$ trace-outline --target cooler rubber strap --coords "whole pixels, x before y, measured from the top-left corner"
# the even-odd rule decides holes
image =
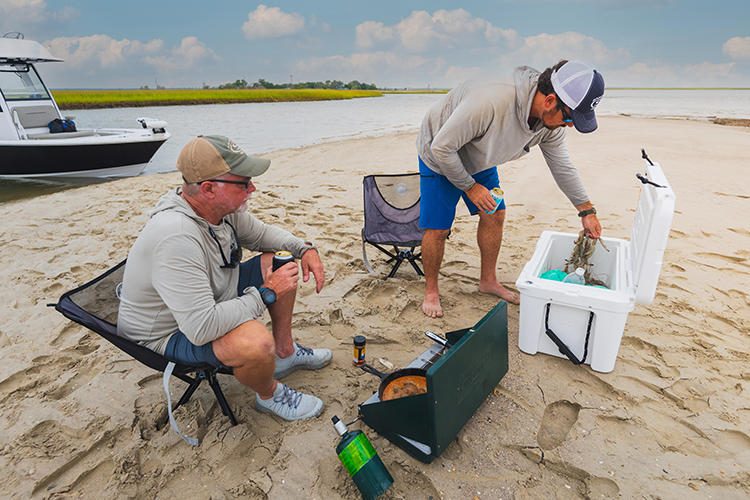
[[[565,355],[570,361],[577,365],[583,364],[586,360],[592,325],[594,314],[591,310],[585,339],[583,358],[579,360],[563,341],[550,329],[548,324],[549,320],[549,314],[551,303],[546,303],[545,322],[545,333],[557,346],[561,354]]]

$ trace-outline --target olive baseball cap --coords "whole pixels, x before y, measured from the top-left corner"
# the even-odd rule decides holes
[[[176,166],[187,183],[196,183],[212,179],[227,173],[249,178],[258,176],[265,172],[270,166],[271,160],[249,156],[232,140],[223,136],[198,136],[185,145],[178,158]]]

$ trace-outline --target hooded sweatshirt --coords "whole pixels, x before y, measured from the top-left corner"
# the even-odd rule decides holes
[[[539,120],[531,129],[528,122],[540,72],[527,66],[514,69],[512,84],[500,76],[481,74],[471,78],[456,87],[430,109],[423,120],[416,143],[419,156],[431,170],[446,177],[458,188],[465,192],[475,184],[471,175],[526,155],[532,147],[538,145],[558,186],[575,206],[589,201],[578,172],[570,159],[565,142],[565,127],[548,131]]]
[[[130,251],[124,274],[118,320],[118,334],[162,354],[171,336],[181,330],[194,345],[203,345],[224,335],[244,322],[256,319],[264,313],[265,307],[258,291],[250,286],[238,297],[239,267],[221,269],[224,262],[219,247],[228,261],[235,246],[232,229],[225,221],[229,222],[236,230],[241,247],[258,252],[288,250],[298,259],[310,248],[303,241],[283,229],[267,225],[257,220],[248,212],[230,214],[218,225],[213,225],[197,215],[180,195],[181,187],[164,195],[147,215],[149,219]],[[211,236],[209,228],[213,230],[219,244]]]

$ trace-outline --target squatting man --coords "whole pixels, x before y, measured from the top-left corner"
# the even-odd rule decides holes
[[[325,283],[324,267],[315,246],[282,229],[261,222],[248,212],[247,202],[256,188],[251,179],[264,173],[270,166],[269,160],[249,156],[230,139],[220,136],[200,136],[187,143],[178,157],[177,166],[185,183],[164,195],[148,214],[149,218],[130,251],[124,275],[118,325],[120,334],[174,361],[189,364],[209,363],[214,366],[231,368],[238,381],[256,391],[256,406],[258,410],[275,414],[287,420],[311,418],[321,413],[323,402],[319,398],[296,391],[277,381],[298,369],[317,369],[329,364],[332,355],[329,349],[311,349],[297,344],[292,338],[292,316],[301,268],[304,283],[313,275],[318,294]],[[300,262],[290,262],[272,272],[274,251],[288,250]],[[272,332],[259,319],[267,308],[271,318]],[[259,254],[241,263],[243,248]]]

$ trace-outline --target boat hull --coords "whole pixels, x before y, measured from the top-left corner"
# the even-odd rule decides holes
[[[30,143],[0,144],[0,176],[9,177],[83,177],[102,178],[135,176],[140,174],[163,143],[169,138],[169,133],[147,141],[123,142],[64,144],[45,144],[41,141]]]

